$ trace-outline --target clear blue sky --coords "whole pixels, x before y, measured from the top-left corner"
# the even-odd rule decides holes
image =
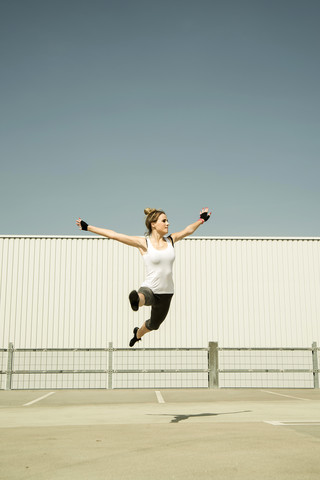
[[[320,236],[319,212],[320,198],[320,104],[319,97],[320,1],[314,0],[2,0],[0,16],[1,88],[0,196],[1,220],[0,234],[79,235],[74,220],[80,216],[89,223],[136,236],[145,232],[143,209],[148,206],[165,209],[173,231],[178,231],[197,219],[200,208],[208,206],[213,212],[212,219],[197,231],[196,235],[215,236]]]

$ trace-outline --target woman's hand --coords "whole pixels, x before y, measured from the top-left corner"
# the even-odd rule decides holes
[[[89,225],[80,218],[76,220],[76,223],[80,230],[87,230]]]
[[[208,213],[209,208],[203,208],[200,212],[200,218],[199,218],[202,222],[203,223],[207,221],[210,217],[212,212]]]

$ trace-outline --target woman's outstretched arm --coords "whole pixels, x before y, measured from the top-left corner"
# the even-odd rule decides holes
[[[174,233],[170,235],[172,238],[174,243],[188,236],[193,234],[199,227],[201,225],[205,222],[210,218],[212,212],[208,213],[208,208],[203,208],[201,212],[200,213],[200,218],[195,222],[186,227],[185,229],[179,232]]]
[[[80,218],[76,220],[79,229],[89,231],[96,234],[103,236],[125,244],[131,246],[144,250],[146,250],[146,243],[144,238],[136,236],[131,236],[119,233],[109,229],[102,228],[89,225]]]

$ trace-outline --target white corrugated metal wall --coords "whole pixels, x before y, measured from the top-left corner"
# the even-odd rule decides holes
[[[170,313],[159,331],[148,335],[143,340],[144,346],[176,347],[205,346],[210,340],[218,341],[221,346],[283,346],[309,346],[313,340],[320,341],[320,239],[251,239],[229,238],[188,238],[176,244],[176,258],[174,274],[176,290]],[[1,348],[7,348],[9,340],[17,347],[105,347],[111,340],[117,348],[127,346],[133,327],[148,317],[148,308],[141,309],[139,313],[131,312],[128,300],[130,290],[139,286],[144,277],[143,261],[137,250],[107,239],[82,237],[0,237],[0,334]]]
[[[209,341],[218,341],[220,347],[310,347],[313,341],[320,341],[320,239],[248,238],[203,238],[191,237],[176,244],[176,258],[174,273],[176,290],[169,315],[159,331],[146,335],[138,346],[151,347],[206,347]],[[112,340],[114,347],[127,347],[134,326],[139,325],[148,317],[149,308],[143,308],[137,314],[131,311],[128,300],[128,293],[139,286],[144,277],[143,262],[138,250],[104,238],[95,237],[12,237],[0,236],[0,348],[7,348],[10,341],[17,348],[105,348]]]

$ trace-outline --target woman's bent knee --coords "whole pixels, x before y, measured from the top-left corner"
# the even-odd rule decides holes
[[[145,301],[145,295],[142,293],[138,293],[140,301],[139,299],[139,307],[140,307],[144,306],[146,302]]]

